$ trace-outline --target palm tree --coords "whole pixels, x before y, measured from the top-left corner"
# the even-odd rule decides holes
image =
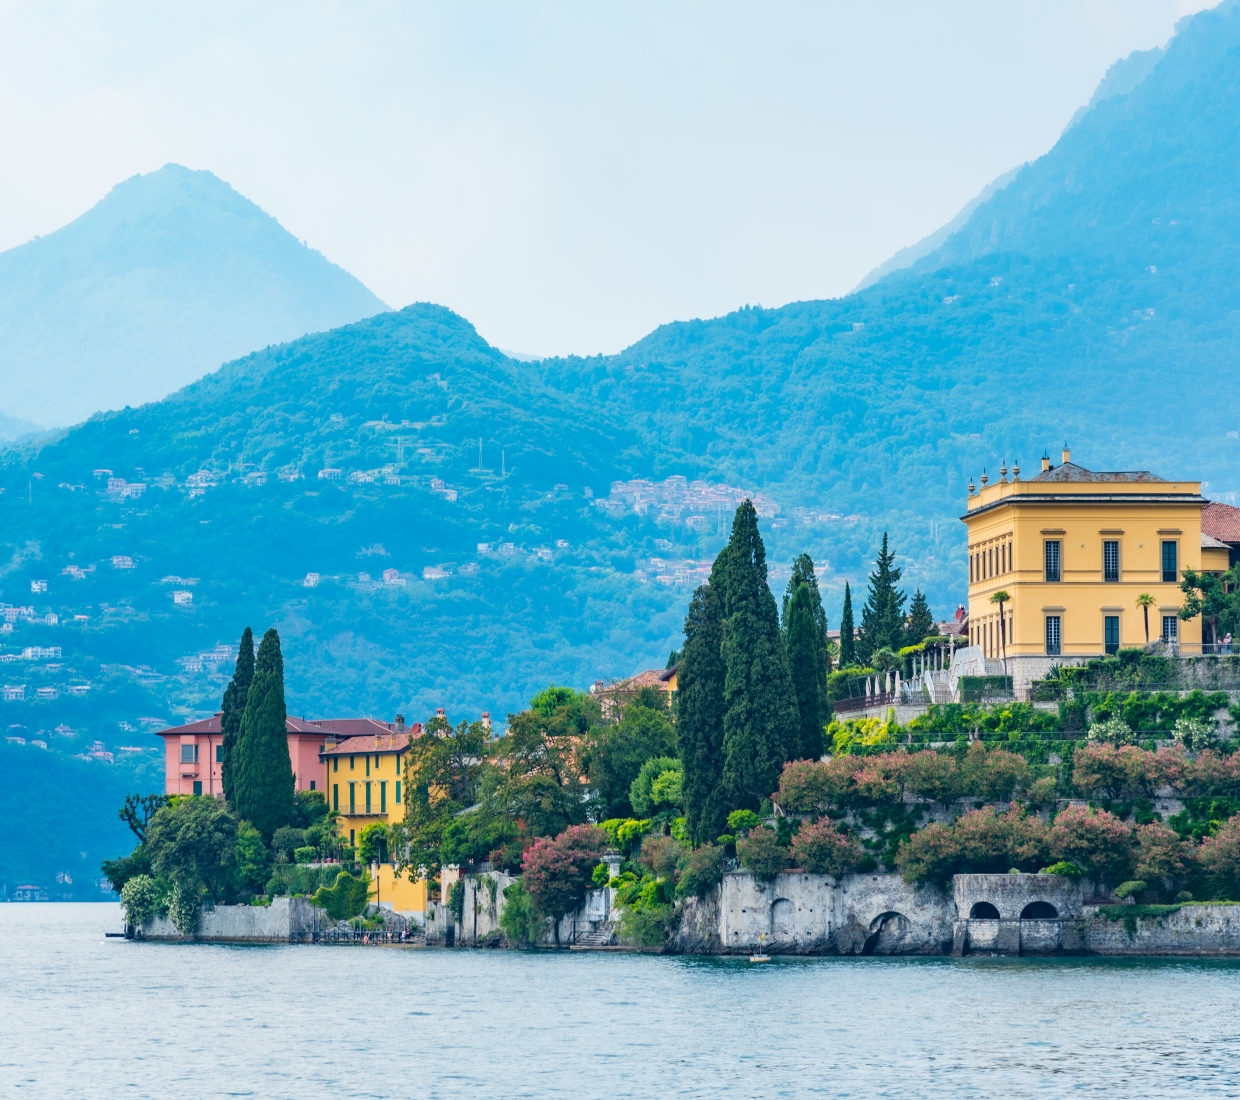
[[[1001,641],[1005,672],[1006,675],[1006,620],[1004,614],[1004,604],[1011,599],[1010,595],[1004,590],[999,590],[991,595],[989,602],[994,604],[998,604],[999,608],[1001,631]]]
[[[1149,593],[1141,593],[1136,598],[1136,605],[1142,609],[1144,620],[1145,640],[1147,647],[1149,644],[1149,620],[1148,611],[1149,607],[1154,605],[1154,599]]]

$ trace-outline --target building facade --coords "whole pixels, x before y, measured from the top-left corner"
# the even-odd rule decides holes
[[[165,744],[165,793],[171,795],[204,795],[223,798],[222,775],[222,745],[221,712],[208,719],[158,731]],[[320,758],[326,731],[313,723],[289,717],[286,721],[287,742],[296,790],[323,790],[323,768]]]
[[[967,528],[969,584],[969,639],[991,659],[1038,659],[1048,665],[1058,659],[1098,656],[1160,639],[1189,654],[1202,651],[1201,618],[1185,621],[1177,617],[1185,596],[1178,586],[1186,569],[1221,572],[1228,568],[1228,546],[1201,533],[1201,513],[1206,504],[1199,482],[1170,482],[1147,472],[1092,472],[1072,463],[1066,448],[1057,467],[1044,457],[1039,475],[1022,482],[1019,469],[1001,468],[998,482],[969,487],[968,508],[962,519]]]

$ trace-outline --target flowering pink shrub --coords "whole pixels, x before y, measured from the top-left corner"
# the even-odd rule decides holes
[[[606,832],[597,826],[579,825],[570,827],[554,838],[540,837],[524,854],[522,862],[524,885],[540,914],[558,920],[581,904],[592,881],[592,874],[607,847],[608,839]]]

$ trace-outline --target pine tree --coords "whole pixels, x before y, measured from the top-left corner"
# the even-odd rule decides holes
[[[933,635],[935,623],[926,597],[918,587],[910,604],[907,626],[905,633],[904,645],[916,645],[926,638]]]
[[[826,709],[826,666],[822,632],[814,614],[812,593],[807,583],[802,582],[795,589],[786,604],[784,633],[791,679],[796,699],[800,721],[796,757],[800,759],[817,759],[823,752],[823,728]]]
[[[723,740],[724,748],[724,786],[734,807],[754,809],[775,790],[783,763],[797,754],[799,736],[799,717],[775,601],[768,587],[764,545],[758,532],[757,513],[748,499],[737,509],[729,545],[713,566],[711,585],[715,584],[715,571],[720,573],[720,593],[724,614],[722,652],[725,668]]]
[[[843,607],[841,618],[839,649],[839,668],[855,667],[858,663],[856,649],[856,642],[854,634],[854,625],[850,586],[846,581]]]
[[[239,645],[234,674],[225,692],[222,703],[221,725],[222,733],[221,765],[222,785],[226,802],[231,803],[233,799],[233,759],[248,691],[253,677],[255,660],[252,631],[248,625],[244,630]]]
[[[291,823],[294,798],[294,779],[288,750],[282,656],[278,632],[268,629],[260,643],[235,751],[234,810],[241,819],[251,822],[268,842],[277,828]]]
[[[869,577],[870,589],[862,613],[860,636],[857,647],[860,660],[868,662],[877,649],[887,647],[896,650],[904,645],[904,609],[905,595],[896,586],[902,571],[894,566],[895,554],[888,551],[888,534],[884,532],[875,570]]]
[[[723,763],[723,705],[725,670],[721,654],[722,636],[722,610],[717,591],[708,583],[698,588],[692,597],[685,624],[685,642],[681,653],[678,677],[676,737],[678,752],[684,768],[683,789],[687,832],[695,845],[712,842],[725,831],[728,806],[722,790]]]

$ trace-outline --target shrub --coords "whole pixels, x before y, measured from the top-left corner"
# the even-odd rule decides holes
[[[363,872],[359,879],[342,870],[338,874],[333,887],[320,886],[310,900],[311,904],[324,909],[333,921],[349,920],[362,914],[365,910],[367,905],[371,880],[368,872]]]
[[[458,879],[452,886],[449,892],[447,907],[455,922],[459,924],[463,922],[465,898],[465,883]]]
[[[957,796],[960,788],[960,777],[955,758],[951,755],[943,754],[930,750],[911,753],[904,771],[904,786],[906,790],[916,796],[945,804]]]
[[[1075,806],[1065,808],[1056,817],[1049,831],[1047,839],[1049,850],[1053,858],[1070,860],[1085,868],[1089,872],[1104,877],[1115,877],[1127,870],[1131,862],[1133,837],[1130,828],[1108,811],[1095,811],[1086,807]]]
[[[879,805],[887,805],[900,802],[903,798],[904,786],[910,759],[908,754],[901,752],[888,752],[865,758],[863,766],[852,775],[853,786],[858,800]]]
[[[1229,797],[1240,795],[1240,753],[1223,756],[1212,749],[1205,749],[1186,766],[1183,784],[1186,789],[1204,795],[1220,797]]]
[[[539,915],[532,899],[526,890],[523,881],[519,879],[504,889],[505,904],[500,915],[500,927],[508,941],[518,947],[527,947],[536,944],[546,929],[546,921]]]
[[[657,877],[661,877],[675,881],[681,860],[688,854],[686,847],[667,836],[648,836],[643,840],[639,862]]]
[[[907,882],[945,885],[954,872],[959,859],[959,850],[952,828],[936,821],[913,834],[899,845],[896,857],[896,865]]]
[[[273,851],[282,852],[291,860],[296,849],[306,844],[306,835],[304,830],[290,826],[282,826],[273,832],[271,846]]]
[[[987,801],[1010,801],[1016,791],[1028,787],[1030,779],[1029,764],[1020,755],[998,748],[988,749],[981,741],[970,744],[960,768],[962,792]]]
[[[121,892],[121,902],[124,910],[126,923],[134,928],[138,928],[156,915],[156,911],[158,894],[155,881],[148,875],[137,875],[126,882]]]
[[[696,896],[703,897],[715,888],[723,879],[723,849],[715,845],[705,844],[691,852],[687,865],[678,883],[676,893],[678,897]]]
[[[671,757],[656,757],[645,761],[629,788],[629,800],[635,812],[644,816],[677,808],[680,804],[683,779],[683,766],[678,759]]]
[[[358,855],[360,862],[366,865],[382,862],[386,856],[389,839],[388,828],[383,822],[374,822],[362,828],[359,834]]]
[[[1035,805],[1044,805],[1056,800],[1058,795],[1058,783],[1054,776],[1043,776],[1034,781],[1029,785],[1026,793],[1029,802]]]
[[[1141,892],[1146,889],[1146,882],[1142,880],[1130,880],[1121,884],[1114,892],[1115,896],[1119,898],[1124,899]]]
[[[1057,875],[1075,879],[1082,877],[1085,873],[1084,869],[1071,861],[1061,860],[1041,869],[1039,873]]]
[[[886,720],[875,717],[861,719],[833,720],[826,729],[826,737],[831,743],[831,753],[833,757],[850,754],[856,747],[869,748],[895,744],[899,728],[892,717]]]
[[[593,871],[607,847],[608,835],[598,826],[579,825],[570,827],[554,838],[540,837],[522,858],[524,885],[540,914],[557,921],[580,904],[592,882]]]
[[[301,865],[311,864],[317,859],[317,849],[313,846],[298,847],[294,851],[294,857],[296,864]]]
[[[1090,725],[1088,735],[1089,741],[1117,745],[1133,744],[1135,740],[1135,735],[1132,730],[1122,718],[1113,717]]]
[[[1195,853],[1196,860],[1204,869],[1210,873],[1222,876],[1233,877],[1240,875],[1240,815],[1224,821],[1213,836],[1205,839]]]
[[[168,915],[174,927],[183,935],[193,935],[198,925],[199,907],[199,894],[191,888],[178,884],[173,886],[168,902]]]
[[[757,880],[769,882],[773,881],[781,870],[788,866],[789,858],[788,850],[779,845],[776,833],[766,827],[752,829],[748,838],[737,842],[738,857],[742,865],[754,873]]]
[[[865,856],[864,850],[854,838],[841,832],[828,820],[823,819],[815,823],[804,823],[792,839],[791,851],[794,862],[810,873],[831,875],[837,877],[855,869]]]
[[[1176,831],[1161,823],[1138,825],[1135,831],[1136,849],[1134,868],[1137,878],[1145,880],[1164,879],[1176,879],[1184,873],[1189,852],[1185,843]]]
[[[237,827],[235,846],[235,874],[237,883],[241,890],[256,893],[262,890],[269,876],[269,860],[268,853],[258,829],[248,822],[242,820]]]
[[[757,813],[747,809],[732,811],[727,818],[727,824],[731,833],[735,834],[746,833],[760,826],[762,821]]]
[[[1174,740],[1186,750],[1192,752],[1198,752],[1207,748],[1215,742],[1215,734],[1213,729],[1203,721],[1190,717],[1179,717],[1175,722],[1173,729]]]
[[[841,797],[849,784],[845,781],[843,790],[839,789],[830,770],[831,762],[802,760],[786,763],[781,774],[779,788],[773,798],[784,811],[799,814],[819,815],[827,813],[832,806],[841,803]],[[840,759],[854,760],[850,757]]]

